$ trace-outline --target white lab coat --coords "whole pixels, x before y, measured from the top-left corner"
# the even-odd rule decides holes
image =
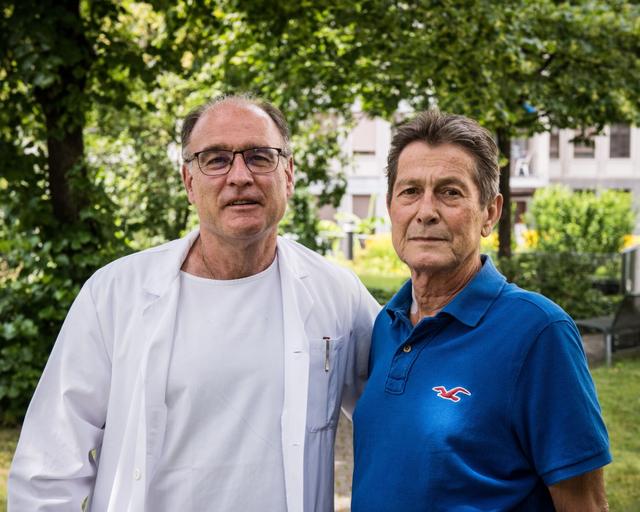
[[[66,511],[79,510],[83,499],[90,494],[90,510],[98,512],[144,512],[146,493],[162,449],[166,420],[165,395],[179,293],[179,270],[199,232],[195,231],[182,239],[119,259],[96,272],[84,285],[69,312],[29,408],[9,476],[9,512]],[[371,328],[379,307],[354,274],[333,265],[295,242],[280,238],[277,244],[282,290],[284,322],[284,404],[281,423],[286,496],[289,512],[333,511],[333,450],[340,403],[349,412],[353,407],[366,379]],[[330,336],[329,372],[325,372],[325,336]],[[251,313],[239,312],[238,322],[248,321]]]

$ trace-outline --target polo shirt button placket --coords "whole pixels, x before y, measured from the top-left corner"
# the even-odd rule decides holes
[[[393,359],[390,370],[387,376],[385,387],[385,391],[395,394],[399,394],[403,393],[413,360],[417,357],[418,353],[413,350],[413,345],[412,341],[418,341],[410,337],[402,344],[401,349],[397,349],[396,354]]]

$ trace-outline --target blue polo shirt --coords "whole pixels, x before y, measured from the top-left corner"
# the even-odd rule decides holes
[[[378,315],[373,331],[369,381],[354,413],[354,470],[352,512],[435,511],[554,510],[547,486],[601,467],[611,461],[606,431],[578,332],[571,318],[550,300],[506,282],[487,257],[483,256],[483,267],[469,283],[437,316],[422,319],[415,327],[410,323],[411,281],[407,282]]]

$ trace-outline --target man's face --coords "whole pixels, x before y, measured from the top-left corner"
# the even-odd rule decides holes
[[[408,145],[400,154],[396,179],[389,206],[389,212],[392,225],[392,238],[394,247],[399,256],[413,271],[424,272],[430,275],[453,272],[461,267],[477,264],[479,256],[481,235],[487,236],[500,215],[502,200],[500,195],[486,207],[481,207],[478,187],[474,181],[475,161],[464,150],[454,145],[447,144],[433,147],[423,142],[417,141]]]
[[[280,157],[276,170],[267,174],[252,174],[246,166],[241,154],[237,154],[228,174],[220,176],[206,176],[200,170],[196,160],[182,166],[183,179],[190,203],[194,204],[198,213],[201,228],[221,241],[227,243],[256,241],[276,236],[278,224],[285,212],[287,201],[293,191],[293,160]],[[204,113],[194,127],[187,151],[192,154],[207,149],[224,149],[237,151],[257,147],[267,147],[284,148],[284,141],[277,127],[268,114],[254,105],[238,102],[223,102]]]

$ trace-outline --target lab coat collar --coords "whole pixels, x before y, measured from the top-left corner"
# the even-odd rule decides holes
[[[158,261],[155,271],[148,274],[143,286],[146,291],[152,295],[159,296],[163,295],[174,279],[178,276],[184,262],[192,246],[199,236],[200,229],[196,228],[180,239],[175,240],[148,250],[152,252],[164,252],[165,258]],[[292,254],[291,242],[284,238],[279,236],[277,240],[278,257],[280,258],[280,271],[290,273],[297,279],[302,279],[308,276],[308,272]]]
[[[187,256],[193,244],[197,239],[199,235],[199,228],[196,228],[181,239],[178,239],[148,250],[151,252],[160,252],[164,253],[164,258],[159,259],[153,272],[149,272],[144,282],[143,287],[145,291],[157,297],[162,296],[174,280],[178,276],[183,263]]]

